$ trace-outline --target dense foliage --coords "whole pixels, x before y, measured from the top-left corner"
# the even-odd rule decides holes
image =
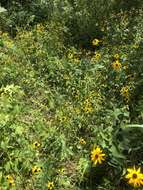
[[[0,190],[6,190],[10,189],[17,190],[64,190],[106,190],[132,190],[136,188],[143,189],[143,84],[143,7],[142,0],[90,0],[65,0],[42,0],[17,0],[9,1],[1,0],[0,6],[0,112]]]

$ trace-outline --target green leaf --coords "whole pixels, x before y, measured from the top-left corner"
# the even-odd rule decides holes
[[[112,146],[110,149],[111,152],[113,156],[114,157],[122,159],[125,159],[125,156],[122,154],[121,153],[118,149],[113,143]]]
[[[3,13],[7,11],[5,8],[1,7],[0,8],[0,13]]]
[[[129,127],[134,128],[143,128],[143,125],[135,124],[129,124],[131,125],[126,125],[125,128],[131,128]]]

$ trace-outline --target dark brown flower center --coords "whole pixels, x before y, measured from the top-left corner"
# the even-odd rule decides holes
[[[137,177],[137,174],[133,174],[132,177],[134,179],[138,178]]]
[[[98,159],[99,157],[99,155],[97,153],[95,156],[95,159]]]
[[[35,173],[39,171],[37,170],[36,168],[34,171]]]

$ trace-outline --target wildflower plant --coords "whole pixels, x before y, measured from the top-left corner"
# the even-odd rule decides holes
[[[10,1],[11,7],[4,0],[0,6],[6,6],[8,13],[4,19],[9,18],[7,22],[1,27],[0,38],[0,149],[0,190],[13,189],[57,190],[68,189],[74,190],[107,189],[111,190],[120,189],[126,190],[136,188],[142,189],[143,181],[142,150],[143,146],[142,139],[143,134],[142,127],[143,115],[142,60],[143,56],[142,45],[142,31],[143,27],[142,16],[142,4],[135,2],[95,0],[71,1],[57,1],[32,1],[32,6],[28,6],[30,2]],[[26,19],[18,26],[14,24],[12,15],[18,15],[16,11],[10,15],[14,5],[20,9],[19,23],[23,18],[21,14],[31,19],[23,28]],[[41,9],[46,11],[46,15],[53,11],[52,17],[46,17]],[[2,21],[0,7],[0,21]],[[22,10],[27,8],[26,14]],[[35,11],[30,18],[31,11]]]

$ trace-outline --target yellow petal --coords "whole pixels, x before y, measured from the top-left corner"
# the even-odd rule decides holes
[[[137,171],[139,174],[141,170],[140,166]]]

